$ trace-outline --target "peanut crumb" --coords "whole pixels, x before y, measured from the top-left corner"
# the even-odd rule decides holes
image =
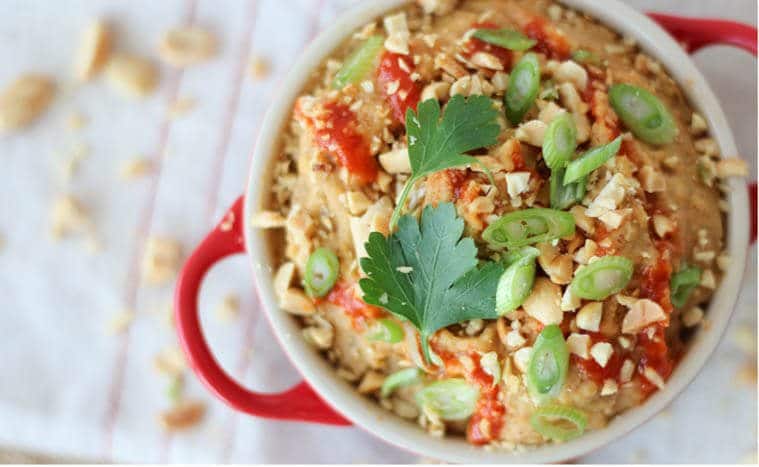
[[[106,76],[111,86],[123,95],[134,97],[144,97],[152,93],[155,89],[158,83],[158,70],[152,61],[142,57],[124,54],[116,54],[110,60],[106,68]]]
[[[202,420],[206,412],[206,404],[200,401],[184,401],[178,403],[173,407],[159,414],[159,422],[166,431],[179,431],[189,429],[198,425]]]
[[[51,233],[53,238],[57,240],[74,233],[83,233],[91,230],[91,219],[86,209],[80,201],[71,195],[64,195],[58,197],[54,202],[50,218],[51,220]]]
[[[187,366],[186,360],[181,349],[177,347],[168,347],[156,354],[153,359],[153,363],[154,367],[159,373],[170,376],[174,376],[181,375],[186,370]]]
[[[160,58],[165,62],[176,67],[184,67],[200,63],[208,60],[216,54],[217,44],[216,37],[209,31],[196,26],[172,28],[165,33],[160,41],[158,50]]]
[[[148,284],[157,285],[166,284],[174,278],[179,268],[182,255],[182,249],[180,244],[176,240],[162,237],[153,237],[148,239],[146,246],[145,254],[143,258],[143,272],[145,280]]]
[[[86,117],[82,114],[78,112],[72,112],[67,118],[67,129],[74,131],[79,130],[85,127],[87,123]]]
[[[107,328],[108,335],[115,335],[120,334],[126,331],[134,320],[135,314],[133,310],[124,310],[110,317]]]
[[[238,296],[230,294],[230,295],[225,296],[221,303],[216,307],[215,314],[219,320],[226,323],[234,321],[239,316],[240,300]]]
[[[171,119],[175,119],[182,116],[189,114],[196,106],[196,100],[191,97],[180,97],[173,101],[169,106],[167,110],[167,116]]]
[[[103,21],[95,20],[83,31],[80,45],[75,62],[75,76],[81,81],[87,81],[96,75],[102,69],[104,64],[108,61],[112,43],[111,34],[107,26]]]
[[[55,83],[49,76],[34,74],[25,74],[20,76],[8,85],[0,94],[0,132],[19,130],[30,125],[44,113],[52,101],[55,94]]]
[[[270,73],[270,64],[269,60],[262,56],[254,55],[250,60],[249,70],[249,74],[251,78],[255,81],[264,80]]]
[[[133,180],[144,176],[150,173],[153,168],[153,164],[149,159],[141,157],[136,157],[125,161],[121,164],[119,176],[123,180]]]

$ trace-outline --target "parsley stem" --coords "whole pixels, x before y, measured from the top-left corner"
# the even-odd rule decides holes
[[[389,225],[389,231],[392,232],[394,231],[402,212],[403,207],[407,198],[411,191],[411,190],[418,179],[418,177],[412,176],[407,181],[399,197],[391,218]]]

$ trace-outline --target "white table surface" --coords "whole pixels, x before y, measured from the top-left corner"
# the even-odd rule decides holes
[[[313,32],[324,27],[353,0],[67,0],[3,0],[0,4],[0,83],[6,83],[22,71],[35,70],[56,75],[63,89],[50,113],[36,126],[21,135],[0,138],[0,233],[5,241],[0,260],[0,446],[82,459],[147,462],[419,462],[415,457],[399,451],[357,429],[258,420],[235,413],[210,397],[192,377],[187,388],[192,396],[209,401],[208,417],[200,427],[180,435],[164,435],[154,418],[167,405],[166,380],[152,370],[152,357],[161,349],[175,345],[175,335],[158,310],[171,300],[171,288],[142,286],[138,267],[146,236],[165,235],[178,239],[189,251],[242,190],[256,128],[279,81]],[[589,462],[737,462],[757,451],[756,387],[735,383],[737,371],[752,361],[730,337],[742,329],[756,330],[756,247],[751,249],[746,285],[726,339],[699,377],[667,411],[629,435],[582,460]],[[100,80],[76,90],[67,84],[79,33],[90,18],[99,14],[116,24],[118,49],[153,55],[161,31],[190,19],[219,33],[222,51],[212,62],[178,73],[163,67],[160,90],[141,103],[112,94]],[[274,391],[285,388],[297,380],[257,310],[245,258],[236,256],[212,269],[200,300],[207,332],[222,365],[251,388]],[[699,53],[695,58],[724,105],[741,151],[756,173],[757,61],[745,53],[717,46]],[[47,215],[52,198],[63,192],[74,192],[90,206],[104,250],[89,256],[79,238],[53,244],[47,235]],[[629,0],[639,9],[728,18],[756,24],[755,0]],[[140,153],[153,158],[161,169],[140,181],[119,181],[118,164]],[[78,142],[92,147],[78,174],[68,183],[60,177],[61,152]],[[241,296],[240,318],[225,325],[210,312],[229,293]],[[127,333],[110,337],[104,330],[113,315],[128,307],[138,314]],[[164,118],[166,106],[175,96],[195,98],[198,107],[177,121]],[[255,83],[247,75],[247,59],[253,55],[263,55],[272,61],[271,76]],[[78,133],[66,131],[66,119],[74,110],[85,114],[90,123]]]

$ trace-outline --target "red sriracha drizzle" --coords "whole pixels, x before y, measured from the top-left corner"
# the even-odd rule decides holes
[[[367,304],[356,295],[354,285],[343,282],[340,282],[334,286],[326,298],[327,301],[343,309],[344,313],[350,318],[354,329],[361,330],[364,326],[367,320],[379,318],[383,315],[383,311],[376,307]]]
[[[603,385],[603,382],[608,379],[618,380],[619,373],[625,358],[621,350],[618,346],[614,345],[614,350],[605,367],[601,367],[592,357],[587,359],[580,358],[575,354],[571,354],[570,358],[573,365],[575,365],[579,372],[588,379],[591,380],[599,386]],[[608,342],[608,339],[603,337],[600,333],[588,332],[591,347],[598,342]]]
[[[473,352],[470,356],[475,364],[474,370],[466,375],[467,379],[480,387],[480,394],[475,411],[468,422],[467,431],[467,440],[471,443],[477,445],[486,444],[497,439],[503,425],[506,412],[505,406],[498,398],[499,391],[498,386],[493,387],[493,377],[485,372],[480,363],[480,355]],[[487,426],[484,431],[483,426]]]
[[[324,105],[324,114],[319,118],[324,121],[324,125],[315,129],[316,142],[323,150],[331,152],[337,157],[339,164],[345,167],[352,174],[358,177],[361,181],[369,183],[375,180],[378,172],[378,166],[376,160],[372,157],[369,145],[357,128],[358,124],[356,115],[346,104],[335,102],[330,102]]]
[[[471,37],[464,46],[464,56],[468,59],[478,52],[486,52],[496,57],[505,69],[510,69],[513,55],[511,51],[505,48],[488,43],[474,37]],[[476,23],[472,24],[472,28],[479,29],[500,29],[496,24],[488,22],[483,23]]]
[[[672,246],[670,242],[664,240],[657,242],[657,248],[661,254],[655,264],[644,269],[640,287],[640,298],[647,298],[659,304],[668,318],[674,309],[670,299],[670,280],[672,272],[671,257],[670,253]],[[638,367],[641,374],[646,366],[656,371],[665,381],[673,370],[673,360],[668,347],[665,336],[665,329],[669,325],[668,320],[656,325],[653,337],[649,339],[648,332],[639,333],[636,348],[641,354],[638,363]],[[643,393],[648,395],[656,390],[656,386],[649,382],[645,377],[641,377]]]
[[[665,382],[670,375],[673,369],[674,363],[669,350],[665,337],[665,327],[658,325],[652,339],[648,337],[648,333],[644,332],[638,334],[638,341],[635,349],[641,353],[638,363],[638,370],[641,375],[641,389],[644,395],[647,396],[659,389],[642,375],[646,366],[656,371]]]
[[[498,399],[499,390],[498,386],[493,387],[493,377],[484,371],[480,362],[481,357],[479,353],[471,351],[468,355],[474,364],[473,370],[467,371],[456,354],[441,348],[434,339],[430,343],[432,349],[443,361],[442,373],[447,377],[458,377],[463,374],[469,383],[477,385],[480,389],[480,395],[475,410],[468,423],[466,432],[468,442],[477,445],[483,445],[497,439],[504,424],[504,419],[506,412],[506,406]],[[483,431],[485,424],[488,428]]]
[[[536,17],[524,27],[524,34],[538,42],[532,50],[543,53],[550,58],[565,60],[570,56],[570,47],[565,37],[559,33],[548,24],[544,18],[540,17]]]
[[[408,108],[415,110],[421,96],[421,92],[420,85],[411,79],[411,74],[414,69],[413,62],[407,56],[385,51],[382,56],[378,70],[377,80],[391,107],[395,118],[401,123],[405,123],[405,115]],[[389,88],[395,92],[388,93]],[[396,81],[398,85],[396,90],[395,86]]]

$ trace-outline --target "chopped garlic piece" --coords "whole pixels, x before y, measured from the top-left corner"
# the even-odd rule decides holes
[[[663,389],[665,383],[663,379],[653,368],[646,366],[644,369],[643,374],[649,382],[653,384],[659,389]]]
[[[665,319],[666,315],[660,305],[649,299],[639,299],[634,302],[623,319],[622,326],[622,333],[627,334],[635,334],[651,324]]]
[[[702,308],[698,307],[694,307],[689,309],[683,313],[681,318],[684,326],[689,327],[694,327],[701,323],[704,316],[704,312]]]
[[[581,329],[589,331],[598,332],[599,330],[603,312],[603,302],[590,302],[583,306],[578,313],[576,317],[576,324]]]
[[[527,369],[531,355],[532,347],[523,347],[518,350],[512,354],[513,361],[516,367],[520,372],[525,373]]]
[[[528,191],[530,174],[529,172],[510,172],[505,175],[507,186],[507,190],[511,198],[515,198]]]
[[[568,337],[566,341],[567,347],[570,353],[574,354],[578,356],[583,359],[588,359],[590,356],[589,350],[591,341],[590,336],[584,334],[572,333]]]
[[[590,353],[593,358],[601,367],[605,367],[611,357],[613,353],[613,349],[612,345],[606,342],[599,342],[591,346]]]
[[[538,147],[542,146],[547,126],[545,123],[539,120],[530,120],[520,125],[515,132],[515,136],[519,141],[524,142],[533,146]]]
[[[583,90],[587,88],[588,76],[587,71],[581,66],[572,60],[568,60],[563,62],[558,66],[553,75],[555,80],[560,83],[568,82],[573,84],[576,89]]]
[[[626,359],[623,364],[620,370],[619,378],[622,383],[625,383],[631,381],[635,369],[635,365],[632,360]]]
[[[383,21],[385,29],[388,34],[388,36],[385,42],[385,47],[388,51],[403,55],[409,55],[409,42],[410,34],[408,28],[406,17],[406,14],[402,12],[394,15],[386,16]]]
[[[561,288],[546,278],[541,277],[536,280],[531,294],[522,305],[525,312],[545,325],[554,324],[560,324],[563,318],[563,314],[561,310]]]
[[[617,393],[618,389],[618,386],[616,381],[612,379],[606,379],[603,384],[600,394],[602,396],[612,395]]]

